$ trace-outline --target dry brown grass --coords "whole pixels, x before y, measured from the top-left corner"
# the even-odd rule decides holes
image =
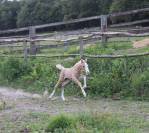
[[[139,48],[144,47],[148,45],[149,45],[149,38],[145,38],[145,39],[138,41],[134,41],[133,44],[134,49],[135,48]]]

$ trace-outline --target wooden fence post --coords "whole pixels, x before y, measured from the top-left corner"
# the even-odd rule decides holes
[[[101,41],[103,45],[104,46],[107,41],[107,38],[105,34],[103,34],[103,33],[107,31],[107,15],[101,15],[101,31],[102,33]]]
[[[27,62],[28,50],[27,45],[27,41],[25,40],[23,41],[24,53],[24,60],[26,64]]]
[[[81,37],[79,37],[80,50],[80,58],[84,57],[83,56],[83,44],[84,46],[83,38]]]
[[[64,41],[64,51],[65,53],[68,49],[68,41],[66,41],[68,40]]]
[[[36,36],[34,35],[36,35],[36,31],[35,27],[31,26],[30,28],[29,26],[29,31],[30,45],[30,54],[35,55],[36,55],[37,51],[36,42],[34,40]]]

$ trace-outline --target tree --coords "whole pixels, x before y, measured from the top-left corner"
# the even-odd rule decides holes
[[[62,10],[64,14],[64,16],[63,20],[67,20],[74,19],[78,18],[78,17],[80,13],[80,0],[61,0],[62,6]]]
[[[18,12],[20,8],[19,9],[20,5],[19,7],[19,2],[15,1],[11,2],[11,1],[4,0],[6,1],[2,0],[0,2],[1,2],[0,7],[0,29],[2,30],[7,29],[16,28],[16,21]]]
[[[63,17],[61,6],[58,2],[58,0],[27,0],[29,1],[24,1],[22,4],[20,13],[18,15],[17,23],[18,27],[27,26],[43,24],[48,23],[59,21],[62,21]]]
[[[91,16],[98,15],[101,13],[101,10],[98,4],[99,2],[98,1],[100,0],[93,0],[95,1],[91,0],[81,0],[80,3],[80,12],[79,17],[87,17]]]
[[[133,10],[136,9],[149,7],[149,1],[147,0],[114,0],[110,8],[110,12],[120,12],[129,10]]]

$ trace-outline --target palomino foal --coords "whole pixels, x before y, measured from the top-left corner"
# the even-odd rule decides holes
[[[49,98],[53,98],[52,97],[54,94],[56,90],[56,88],[60,86],[62,90],[61,91],[61,97],[63,101],[65,101],[64,92],[64,86],[66,86],[70,81],[74,81],[81,89],[81,90],[85,98],[86,96],[86,94],[84,90],[87,87],[86,82],[86,75],[90,74],[89,73],[89,70],[87,62],[87,60],[85,60],[81,59],[80,61],[76,63],[73,67],[69,68],[64,68],[62,65],[58,64],[55,66],[60,70],[61,70],[58,82],[57,83],[55,86],[53,91],[49,97]],[[83,76],[84,81],[84,85],[82,86],[81,82],[79,80],[80,75],[81,77],[82,72],[86,72],[85,73]]]

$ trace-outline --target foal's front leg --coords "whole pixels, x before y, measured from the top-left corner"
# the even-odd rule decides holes
[[[87,86],[86,79],[86,75],[83,76],[84,83],[83,87],[85,90]]]
[[[80,87],[82,92],[84,96],[85,98],[86,96],[86,92],[85,92],[83,87],[82,86],[81,82],[75,77],[73,77],[72,80]]]

